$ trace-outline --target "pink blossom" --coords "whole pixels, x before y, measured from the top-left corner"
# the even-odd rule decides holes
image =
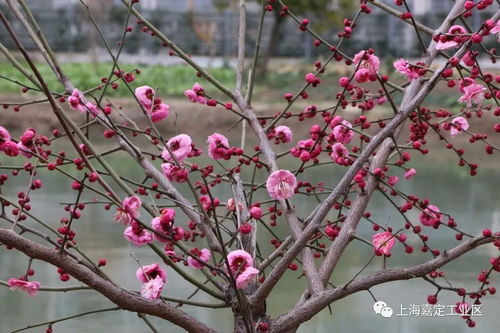
[[[164,282],[160,276],[157,276],[157,277],[143,284],[141,288],[141,296],[142,296],[147,299],[156,300],[160,297],[162,291],[165,283]]]
[[[3,143],[11,140],[11,137],[9,131],[5,128],[1,126],[0,127],[0,151],[2,151],[2,149],[1,148]]]
[[[305,140],[300,140],[297,144],[297,146],[292,148],[290,152],[292,156],[300,158],[303,162],[307,162],[312,158],[316,158],[321,152],[321,145],[316,143],[315,140],[309,139]]]
[[[436,48],[438,50],[444,50],[448,49],[455,48],[459,45],[458,43],[452,40],[450,41],[444,41],[446,42],[438,41]]]
[[[17,144],[17,146],[22,155],[26,157],[27,158],[31,158],[32,156],[31,150],[20,141]]]
[[[176,215],[176,211],[174,209],[170,208],[165,208],[163,209],[162,209],[160,218],[161,218],[162,223],[169,222],[169,223],[173,221],[174,220]]]
[[[131,223],[132,219],[126,211],[121,207],[118,207],[114,217],[115,222],[117,222],[127,225]]]
[[[349,83],[350,83],[350,79],[347,77],[341,77],[339,80],[339,84],[340,86],[345,88],[348,87]]]
[[[235,199],[233,198],[229,198],[226,204],[226,206],[227,210],[232,212],[236,212],[236,206]],[[243,207],[241,203],[238,203],[239,211],[242,211],[243,209]]]
[[[480,84],[474,84],[476,83],[468,85],[464,89],[464,95],[460,97],[458,101],[462,103],[466,103],[468,108],[469,107],[473,106],[471,105],[476,105],[481,103],[485,96],[484,95],[484,91],[487,89]]]
[[[305,78],[306,82],[311,83],[311,84],[315,82],[316,77],[313,73],[309,73],[307,74],[306,74]]]
[[[366,82],[370,79],[370,75],[371,75],[369,70],[365,68],[361,68],[357,70],[354,76],[354,77],[356,81],[362,83]]]
[[[27,146],[29,146],[33,144],[33,140],[35,136],[36,133],[34,129],[32,128],[28,128],[23,134],[20,139],[19,141],[24,145]]]
[[[499,43],[500,41],[500,20],[498,20],[495,25],[490,31],[490,33],[495,35],[496,34],[498,38]]]
[[[200,84],[196,82],[193,86],[192,89],[194,91],[198,94],[204,94],[204,89]]]
[[[490,33],[495,34],[496,34],[500,33],[500,20],[498,20],[495,25],[490,31]]]
[[[162,169],[164,174],[170,182],[171,181],[180,183],[184,183],[187,180],[188,176],[188,172],[186,169],[177,167],[177,166],[171,163],[164,163],[160,165]]]
[[[89,147],[84,144],[80,144],[79,147],[80,150],[87,156],[92,155],[92,151],[89,148]]]
[[[438,207],[434,205],[428,205],[428,206],[424,211],[420,213],[419,218],[421,223],[426,226],[433,226],[438,225],[441,219],[441,215],[440,211]]]
[[[216,160],[221,158],[228,159],[229,144],[228,140],[225,136],[218,133],[214,133],[208,137],[208,153],[210,157]]]
[[[333,128],[332,132],[334,136],[336,141],[343,144],[349,144],[353,138],[354,134],[352,130],[349,129],[353,127],[352,126],[351,123],[345,120],[344,119],[341,123]]]
[[[381,96],[379,97],[378,97],[376,101],[378,105],[382,105],[388,101],[386,100],[388,100],[386,96]]]
[[[453,36],[441,36],[436,46],[436,50],[444,50],[458,47],[461,43],[465,41],[464,36],[467,32],[465,28],[459,25],[453,25],[448,29],[448,34]]]
[[[124,199],[122,203],[122,207],[117,209],[117,211],[114,217],[116,222],[119,222],[125,225],[129,224],[140,216],[140,210],[142,203],[139,197],[135,196],[131,196]]]
[[[372,236],[372,243],[374,247],[374,250],[377,255],[383,255],[390,256],[391,254],[391,249],[394,245],[395,241],[395,237],[390,233],[392,232],[382,232],[376,234]]]
[[[231,273],[235,275],[237,288],[241,289],[248,285],[254,278],[258,276],[259,272],[256,268],[253,267],[253,260],[250,254],[243,250],[236,250],[229,253],[227,257],[228,262]]]
[[[349,157],[349,152],[347,148],[341,143],[335,143],[332,147],[332,151],[331,155],[330,155],[334,162],[340,165],[342,165],[346,166],[349,164],[348,155]]]
[[[134,218],[138,218],[140,215],[139,209],[141,208],[142,202],[139,197],[135,196],[132,196],[125,198],[122,203],[123,208]]]
[[[99,111],[96,105],[90,102],[87,102],[85,105],[85,111],[87,111],[94,117],[98,116],[99,112]]]
[[[253,267],[253,260],[250,254],[247,252],[243,250],[237,250],[230,252],[227,256],[227,260],[229,264],[230,271],[234,274],[243,272],[245,270],[250,267]]]
[[[152,228],[156,231],[163,234],[168,235],[172,232],[172,223],[175,217],[176,213],[175,209],[170,208],[166,208],[162,210],[162,214],[158,217],[153,218],[151,222]],[[170,240],[160,235],[154,234],[153,235],[154,238],[162,242],[167,242]]]
[[[155,93],[154,89],[148,86],[140,86],[135,89],[135,96],[146,111],[151,111],[153,105],[153,101],[155,94]]]
[[[413,168],[409,169],[404,175],[404,178],[408,180],[410,179],[417,173],[415,169]]]
[[[38,291],[38,290],[41,286],[39,282],[35,281],[31,281],[31,282],[19,279],[14,278],[10,278],[7,282],[7,283],[12,291],[13,290],[27,293],[29,297],[33,297],[37,295]]]
[[[167,117],[168,117],[169,113],[170,106],[166,104],[162,103],[157,103],[159,104],[155,104],[153,109],[150,115],[152,122],[155,123],[160,121]]]
[[[395,185],[399,182],[399,178],[396,176],[391,176],[388,178],[388,182],[390,186],[394,186]]]
[[[151,222],[154,230],[158,232],[166,235],[165,237],[156,233],[153,233],[153,238],[163,243],[167,243],[168,244],[176,241],[183,240],[185,233],[183,228],[179,226],[174,226],[170,223],[161,222],[160,217],[155,217]]]
[[[467,120],[463,117],[455,117],[451,122],[452,125],[450,129],[450,133],[453,137],[454,136],[462,132],[462,131],[466,131],[469,127],[469,124]]]
[[[236,277],[236,286],[239,290],[244,288],[253,280],[259,275],[259,270],[253,267],[248,267]]]
[[[184,92],[184,94],[188,99],[189,101],[193,103],[197,103],[198,102],[198,98],[197,93],[190,89]]]
[[[355,55],[353,59],[353,65],[359,68],[355,74],[355,80],[361,83],[365,82],[369,80],[375,80],[380,65],[380,61],[378,57],[364,50],[362,50]]]
[[[461,60],[465,65],[471,67],[474,65],[475,65],[475,58],[473,54],[473,51],[467,51],[463,56]]]
[[[314,87],[315,87],[322,82],[321,81],[320,78],[316,76],[316,75],[312,73],[307,73],[305,77],[306,82],[310,84]]]
[[[203,88],[200,84],[196,83],[195,83],[192,88],[193,89],[187,90],[183,93],[188,99],[190,102],[195,103],[203,104],[203,105],[207,103],[207,98],[205,97],[205,93]]]
[[[197,260],[194,258],[190,256],[187,257],[187,262],[190,267],[196,269],[200,269],[204,267],[204,266],[200,261],[205,263],[209,261],[211,257],[211,252],[207,249],[202,249],[200,250],[195,248],[191,250],[191,254],[200,260]]]
[[[177,253],[176,255],[175,251],[171,250],[167,250],[166,249],[165,254],[168,256],[172,258],[177,258]]]
[[[19,148],[17,144],[15,142],[11,141],[6,141],[1,144],[1,149],[6,155],[11,157],[15,157],[19,155]]]
[[[286,126],[282,125],[283,126],[279,126],[274,129],[275,135],[276,138],[280,141],[284,143],[288,143],[292,141],[293,139],[293,134],[290,128]]]
[[[332,129],[336,127],[338,125],[342,123],[343,119],[342,117],[337,115],[337,116],[334,117],[330,122],[330,126]]]
[[[200,200],[202,207],[205,211],[209,211],[212,207],[213,206],[213,202],[212,201],[208,195],[204,195],[200,197]]]
[[[142,106],[146,112],[150,115],[152,122],[158,122],[165,118],[169,115],[169,110],[170,106],[166,104],[162,103],[160,98],[155,98],[155,93],[154,89],[148,86],[142,86],[135,89],[135,95]]]
[[[250,214],[253,219],[258,219],[262,218],[263,214],[262,209],[259,207],[255,206],[250,208]]]
[[[86,109],[83,102],[83,96],[81,92],[77,89],[75,88],[72,93],[68,98],[68,103],[70,107],[74,110],[77,110],[81,112],[86,112]]]
[[[393,64],[397,71],[405,75],[406,75],[407,79],[409,80],[416,79],[420,77],[419,73],[418,68],[415,67],[410,65],[405,59],[402,58],[398,60]]]
[[[171,232],[171,236],[174,241],[178,241],[183,239],[185,237],[185,233],[184,229],[180,226],[175,226],[177,227],[173,227]]]
[[[267,190],[270,196],[276,199],[286,199],[290,198],[294,195],[294,191],[297,185],[296,177],[288,170],[277,170],[270,174],[267,180],[266,185]]]
[[[151,280],[157,278],[155,277],[160,277],[163,282],[166,282],[167,275],[166,271],[161,268],[160,267],[158,263],[152,263],[154,264],[147,265],[140,268],[136,270],[136,276],[138,280],[144,283],[146,283]]]
[[[473,79],[470,77],[466,77],[463,79],[459,80],[459,90],[463,93],[465,93],[465,88],[470,85],[475,83],[474,79]]]
[[[172,138],[167,141],[167,145],[174,155],[177,161],[181,162],[187,158],[192,150],[192,141],[190,136],[186,134],[181,134]],[[171,156],[169,151],[164,147],[162,154],[162,158],[167,161],[172,161],[173,159]]]
[[[135,221],[133,221],[130,226],[129,226],[125,229],[124,234],[125,237],[128,241],[136,246],[140,246],[148,244],[152,242],[153,238],[152,234],[143,228],[140,224]]]

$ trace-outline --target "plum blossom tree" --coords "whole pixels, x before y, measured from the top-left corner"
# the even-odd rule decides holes
[[[7,0],[8,7],[37,47],[65,89],[61,94],[49,85],[3,11],[0,20],[27,64],[23,66],[2,44],[0,50],[30,83],[21,87],[24,93],[37,91],[45,97],[25,103],[2,103],[6,109],[17,111],[27,104],[48,103],[62,130],[41,134],[34,124],[18,138],[10,134],[9,129],[0,125],[1,170],[12,172],[0,174],[1,199],[0,249],[29,262],[27,272],[2,272],[2,285],[34,297],[40,292],[90,290],[106,297],[120,309],[138,313],[152,331],[158,331],[147,318],[156,316],[191,332],[216,332],[211,327],[182,310],[178,305],[231,309],[234,316],[234,332],[293,332],[329,305],[341,299],[394,280],[424,279],[432,290],[427,302],[435,304],[440,293],[456,294],[456,309],[469,327],[475,325],[470,308],[496,293],[491,283],[495,272],[500,272],[500,231],[485,229],[480,235],[471,235],[447,212],[427,199],[401,191],[399,173],[408,181],[418,172],[411,165],[411,154],[427,154],[427,137],[434,134],[457,156],[459,166],[469,169],[471,177],[478,173],[478,165],[466,159],[463,149],[456,146],[449,136],[466,136],[484,146],[489,155],[500,150],[485,134],[471,132],[474,120],[489,112],[500,117],[500,77],[483,71],[478,60],[479,54],[494,63],[498,60],[495,49],[486,50],[482,40],[499,35],[499,2],[455,0],[441,25],[434,30],[415,20],[405,0],[395,0],[400,12],[376,0],[361,0],[356,16],[344,19],[344,29],[333,42],[314,31],[314,22],[299,18],[293,7],[280,0],[262,1],[262,17],[278,9],[297,23],[297,28],[314,37],[314,44],[332,52],[326,60],[315,64],[316,70],[306,75],[302,88],[294,93],[285,93],[282,110],[272,116],[257,111],[252,104],[256,65],[259,55],[258,43],[249,66],[245,65],[245,0],[240,0],[239,50],[234,90],[227,87],[212,76],[136,10],[136,1],[121,0],[128,11],[117,50],[112,48],[93,19],[93,12],[81,1],[109,53],[112,64],[109,75],[89,90],[79,90],[62,70],[26,2]],[[134,16],[140,29],[196,70],[199,78],[193,78],[193,87],[185,92],[187,100],[207,108],[207,117],[217,117],[216,113],[229,113],[244,124],[241,145],[236,145],[221,133],[212,133],[205,142],[192,138],[189,128],[182,128],[179,135],[166,139],[155,123],[172,121],[169,107],[158,94],[159,89],[133,84],[140,71],[124,72],[120,65],[120,55]],[[79,236],[73,222],[85,218],[86,199],[95,197],[109,213],[109,220],[133,247],[149,248],[158,259],[128,269],[137,279],[138,290],[124,290],[106,271],[107,259],[92,260],[78,246]],[[374,5],[414,27],[423,50],[420,60],[399,59],[394,64],[397,79],[406,79],[401,85],[385,74],[376,50],[341,50],[342,41],[355,32],[358,18],[370,14]],[[44,190],[37,171],[45,169],[70,180],[75,196],[59,222],[42,220],[31,208],[31,192]],[[491,246],[496,252],[479,275],[479,288],[467,290],[445,284],[443,266],[480,246]],[[332,287],[330,279],[350,243],[370,247],[374,257],[383,256],[385,265],[375,273],[365,274],[363,267],[352,279]],[[323,109],[312,105],[300,112],[291,112],[298,99],[308,100],[308,91],[321,84],[321,76],[332,62],[344,63],[351,75],[340,78],[331,106]],[[283,314],[271,318],[265,306],[278,282],[299,268],[307,285],[299,299]],[[111,102],[103,102],[110,88],[127,90],[147,125],[136,124]],[[426,106],[426,100],[439,83],[456,93],[461,106],[459,114]],[[169,296],[169,271],[174,271],[190,286],[214,300],[206,303]],[[106,159],[117,152],[123,152],[142,169],[142,182],[121,176]],[[380,192],[401,219],[394,218],[388,225],[366,210],[375,192]],[[35,261],[56,267],[63,286],[47,286],[37,279],[31,262]],[[337,184],[328,179],[316,184],[307,179],[307,170],[323,165],[344,172]],[[494,7],[493,15],[473,30],[466,21],[473,12]],[[434,230],[443,228],[458,244],[450,249],[432,242]],[[417,265],[397,267],[391,264],[391,257],[413,255],[421,254]],[[309,136],[300,138],[283,120],[310,123]],[[96,144],[97,136],[85,130],[90,127],[98,129],[116,148],[104,151]],[[28,189],[15,194],[9,186],[12,177],[27,177]],[[375,105],[385,105],[393,111],[392,117],[380,119],[370,114]],[[358,236],[359,224],[368,223],[374,231],[370,241]],[[55,154],[50,147],[60,140],[68,140],[72,150]],[[298,210],[295,204],[300,200],[318,200],[311,212]],[[261,233],[270,231],[272,250],[265,250]],[[281,219],[287,226],[287,234],[276,234],[273,229]],[[31,326],[47,326],[47,333],[62,319]],[[249,135],[258,143],[250,148],[244,139]],[[84,286],[64,286],[67,281],[79,280]],[[348,105],[358,111],[348,122]],[[431,34],[431,41],[426,45],[420,34]],[[227,197],[218,197],[214,189],[223,189]],[[418,212],[418,220],[410,218],[409,211]],[[294,161],[285,169],[284,156]],[[76,168],[75,173],[67,172],[66,165]],[[500,124],[492,124],[496,132],[500,132]],[[409,128],[408,138],[403,135],[403,128]],[[209,156],[208,163],[198,156]]]

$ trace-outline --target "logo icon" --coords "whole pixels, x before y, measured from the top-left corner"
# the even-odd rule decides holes
[[[382,301],[379,301],[374,303],[373,308],[375,313],[380,315],[385,318],[389,318],[392,317],[393,313],[393,309],[386,304],[386,303]]]

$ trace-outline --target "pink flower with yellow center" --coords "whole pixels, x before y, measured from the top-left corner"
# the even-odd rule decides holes
[[[376,255],[383,255],[390,256],[391,254],[391,249],[394,245],[395,243],[395,239],[391,233],[389,232],[381,232],[383,233],[378,233],[372,236],[372,244],[373,244]]]
[[[469,127],[469,124],[467,120],[463,117],[455,117],[451,122],[450,134],[453,136],[454,136],[462,132],[462,131],[466,131]]]
[[[472,105],[477,105],[481,103],[485,96],[483,91],[486,91],[486,88],[480,84],[479,84],[474,83],[469,85],[464,88],[464,95],[461,96],[458,100],[458,101],[462,103],[466,103],[467,107],[472,107]]]
[[[167,141],[167,145],[174,156],[178,162],[182,162],[184,160],[188,157],[192,150],[192,141],[190,136],[185,134],[181,134],[172,138]],[[167,161],[174,161],[168,150],[164,147],[162,154],[162,158]]]
[[[218,133],[214,133],[208,137],[208,153],[210,157],[216,160],[223,158],[228,158],[228,151],[230,147],[228,140],[225,136]]]
[[[270,174],[267,180],[266,185],[267,190],[270,196],[276,199],[281,200],[291,198],[294,194],[295,189],[297,185],[296,177],[288,170],[277,170]]]

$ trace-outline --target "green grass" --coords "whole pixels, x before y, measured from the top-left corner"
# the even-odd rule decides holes
[[[167,97],[177,97],[182,96],[184,91],[190,88],[194,82],[198,82],[206,87],[208,93],[216,98],[221,97],[221,93],[217,92],[205,79],[196,76],[196,71],[187,65],[176,65],[170,66],[154,65],[152,66],[140,66],[141,73],[136,76],[136,80],[131,84],[132,88],[145,85],[155,88],[160,96]],[[312,69],[303,63],[293,66],[275,68],[264,78],[256,77],[255,98],[269,103],[282,101],[281,95],[285,92],[296,92],[304,83],[304,74]],[[83,91],[100,85],[102,77],[108,77],[113,63],[67,63],[62,65],[63,72],[68,76],[77,88]],[[25,78],[8,62],[0,60],[0,93],[19,93],[20,85],[1,78],[5,77],[19,82],[28,86],[32,86],[31,82]],[[331,100],[333,91],[338,88],[338,74],[333,70],[322,74],[321,78],[323,82],[319,87],[309,91],[316,100]],[[447,91],[437,91],[427,98],[427,104],[438,105],[442,107],[457,108],[457,95],[451,94]],[[235,75],[233,68],[224,67],[206,69],[210,74],[230,89],[234,89]],[[45,79],[52,91],[59,92],[64,91],[51,70],[46,64],[38,63],[37,67]],[[128,90],[121,81],[120,86],[117,90],[109,88],[106,94],[112,96],[129,96]],[[129,64],[121,64],[121,68],[126,71],[133,71],[138,66]],[[396,102],[399,102],[399,95],[396,95]],[[28,65],[23,63],[24,68],[28,69]]]
[[[164,96],[180,96],[196,82],[210,86],[205,79],[196,76],[196,71],[187,65],[176,65],[172,66],[155,65],[151,66],[140,66],[141,73],[136,76],[136,80],[132,83],[132,87],[147,85],[159,89],[158,93]],[[82,91],[95,87],[100,84],[103,77],[108,77],[112,67],[112,63],[101,63],[97,64],[87,63],[67,63],[62,65],[63,72],[69,77],[75,86]],[[257,78],[256,83],[256,90],[276,89],[280,90],[295,87],[298,83],[302,84],[303,74],[296,71],[288,73],[270,73],[265,80]],[[223,84],[231,89],[234,89],[235,76],[234,69],[227,68],[211,68],[206,70]],[[0,75],[31,87],[34,85],[22,75],[11,64],[0,60]],[[47,82],[51,90],[59,92],[63,89],[47,64],[39,63],[37,67]],[[19,92],[21,87],[17,84],[4,79],[0,77],[0,93],[14,93]],[[129,94],[127,90],[121,82],[118,90],[109,89],[108,94],[115,96],[125,96]],[[121,64],[121,68],[126,71],[133,71],[138,66],[127,64]],[[22,65],[28,70],[27,63]]]
[[[163,95],[180,95],[196,81],[203,82],[204,80],[196,76],[196,71],[187,66],[178,65],[174,66],[167,66],[156,65],[152,66],[144,66],[140,67],[141,73],[136,75],[136,79],[132,84],[133,88],[144,84],[155,88],[159,88],[159,92]],[[62,65],[63,71],[80,90],[86,90],[101,84],[101,78],[108,76],[112,67],[112,63],[101,63],[97,64],[87,63],[69,63]],[[10,63],[0,62],[0,75],[27,85],[32,87],[32,84],[19,73]],[[214,76],[225,85],[231,88],[234,86],[234,71],[229,68],[215,68],[209,70],[210,74]],[[62,87],[58,82],[55,76],[47,65],[43,64],[37,64],[38,69],[46,80],[51,90],[56,91],[62,91]],[[16,84],[0,78],[0,91],[5,93],[8,92],[19,92],[20,86]],[[124,88],[122,83],[120,88],[115,91],[110,89],[109,93],[113,95],[128,95],[127,89]],[[132,65],[121,65],[122,69],[126,71],[131,71],[138,67]]]

